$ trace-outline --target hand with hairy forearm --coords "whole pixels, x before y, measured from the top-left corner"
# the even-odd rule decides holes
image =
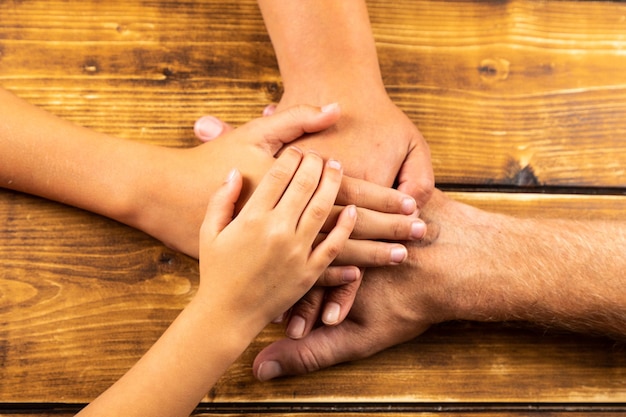
[[[293,1],[273,0],[258,0],[276,54],[284,87],[284,94],[278,106],[278,110],[300,103],[319,105],[329,102],[340,102],[343,116],[333,128],[298,141],[297,146],[316,150],[327,156],[331,155],[343,161],[347,175],[368,180],[388,187],[397,182],[398,189],[414,197],[420,208],[427,201],[434,185],[429,149],[421,134],[410,120],[389,98],[382,81],[375,45],[365,0],[303,0]]]
[[[419,335],[433,324],[450,320],[495,321],[524,321],[538,326],[565,329],[586,333],[607,335],[620,339],[626,338],[626,279],[623,272],[626,268],[626,221],[584,221],[549,219],[523,219],[486,212],[452,200],[436,189],[422,213],[429,229],[423,241],[409,244],[409,259],[397,268],[369,268],[353,307],[345,321],[334,327],[318,327],[301,340],[283,339],[264,349],[255,360],[254,373],[262,380],[286,375],[301,374],[342,362],[364,358],[391,346],[407,341]]]

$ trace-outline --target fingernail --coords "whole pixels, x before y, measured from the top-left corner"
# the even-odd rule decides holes
[[[356,281],[358,277],[358,269],[354,268],[347,268],[342,271],[342,281],[345,283],[350,283]]]
[[[416,239],[422,239],[426,231],[426,226],[423,222],[419,221],[417,221],[412,223],[411,228],[411,238]]]
[[[274,324],[279,324],[283,322],[284,318],[284,314],[281,314],[281,315],[275,318],[271,323]]]
[[[229,173],[225,181],[225,183],[230,183],[234,178],[236,174],[237,170],[236,168],[233,168]]]
[[[328,166],[333,169],[340,170],[341,168],[341,164],[340,162],[336,160],[330,159],[327,163]]]
[[[274,361],[265,361],[260,364],[257,373],[257,379],[263,382],[273,379],[282,375],[282,367],[278,362]]]
[[[306,321],[302,317],[298,316],[293,316],[289,322],[288,328],[286,329],[286,333],[288,337],[294,339],[298,339],[303,337],[306,325]]]
[[[339,320],[340,310],[340,305],[334,302],[330,302],[326,304],[322,320],[325,324],[330,325],[335,324]]]
[[[356,218],[357,214],[357,211],[356,206],[352,205],[351,205],[346,208],[349,217],[352,218]]]
[[[212,116],[204,116],[198,119],[194,125],[194,133],[205,140],[211,140],[217,138],[223,131],[223,124],[216,118]]]
[[[276,105],[271,104],[267,106],[266,106],[263,111],[262,113],[263,117],[266,117],[271,115],[274,114],[274,113],[276,109]]]
[[[336,103],[332,103],[322,106],[321,108],[321,112],[324,113],[329,113],[334,111],[339,108],[339,104],[335,102]]]
[[[407,251],[406,248],[402,246],[403,247],[394,247],[391,251],[391,262],[394,263],[398,264],[402,262],[406,259],[407,255]]]
[[[404,197],[402,201],[401,205],[403,213],[407,214],[411,214],[415,212],[416,208],[416,203],[414,199],[410,197]]]

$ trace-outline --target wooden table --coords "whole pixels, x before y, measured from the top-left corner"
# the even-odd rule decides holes
[[[431,146],[438,185],[459,199],[490,210],[528,216],[626,219],[626,3],[559,1],[468,1],[372,0],[368,2],[385,81],[392,98],[420,128]],[[198,0],[191,2],[0,0],[0,84],[27,100],[72,121],[128,139],[179,148],[196,145],[191,126],[198,115],[213,114],[237,125],[259,115],[266,103],[279,99],[281,86],[273,51],[255,1]],[[71,415],[116,380],[149,348],[194,293],[198,277],[197,261],[172,251],[142,233],[91,213],[14,192],[0,190],[0,415]],[[607,339],[544,332],[515,326],[450,323],[432,329],[419,338],[362,361],[344,364],[307,376],[260,384],[251,375],[251,360],[262,347],[281,336],[280,328],[267,329],[207,396],[197,411],[202,415],[310,415],[451,416],[587,416],[591,412],[603,417],[626,413],[626,347]]]

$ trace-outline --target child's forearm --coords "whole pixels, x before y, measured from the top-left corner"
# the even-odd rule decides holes
[[[129,184],[155,147],[118,139],[70,123],[27,103],[5,90],[0,88],[0,100],[3,104],[0,116],[0,153],[2,160],[0,167],[0,186],[50,199],[89,210],[118,220],[123,218],[129,209],[130,193]]]
[[[356,85],[372,90],[373,85],[384,93],[375,44],[370,25],[366,2],[362,0],[337,1],[331,0],[301,0],[295,1],[259,0],[259,4],[276,53],[286,93],[312,104],[323,104],[343,96],[342,90],[347,89],[345,95],[354,93],[350,89]]]
[[[121,416],[130,417],[169,416],[188,416],[220,377],[245,349],[254,337],[263,327],[254,319],[249,320],[243,315],[228,316],[219,304],[219,297],[213,302],[206,300],[200,301],[198,295],[184,310],[161,337],[131,370],[81,412],[78,416]]]

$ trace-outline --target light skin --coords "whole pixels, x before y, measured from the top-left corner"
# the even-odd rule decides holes
[[[390,100],[383,83],[365,1],[305,0],[293,1],[271,0],[258,0],[259,5],[276,54],[285,93],[276,107],[280,110],[301,103],[316,105],[337,101],[341,106],[343,116],[334,127],[299,140],[296,144],[305,149],[314,149],[324,155],[342,159],[347,175],[389,187],[397,182],[399,190],[415,198],[418,208],[424,205],[433,190],[434,180],[428,145],[411,120]],[[196,132],[201,139],[215,137],[214,125],[209,123],[204,130],[200,124]]]
[[[286,144],[305,134],[331,128],[339,119],[342,113],[336,103],[324,107],[296,106],[277,113],[275,117],[254,120],[210,143],[187,149],[166,148],[113,137],[70,123],[27,103],[6,90],[0,88],[0,99],[2,103],[0,131],[0,186],[50,199],[85,209],[114,219],[144,231],[173,248],[194,257],[198,257],[198,235],[208,198],[217,188],[232,167],[237,167],[245,180],[240,203],[245,201],[274,160],[275,154]],[[421,238],[425,230],[423,222],[412,215],[416,208],[415,200],[405,194],[359,180],[344,177],[335,208],[323,230],[331,229],[343,205],[358,204],[359,221],[350,240],[331,268],[325,270],[319,285],[341,285],[329,294],[330,323],[340,322],[348,312],[361,278],[359,267],[398,264],[406,258],[406,249],[401,244],[378,241]]]
[[[434,179],[428,145],[414,124],[390,99],[383,82],[365,0],[336,1],[332,0],[301,0],[295,1],[259,0],[258,3],[275,51],[283,84],[284,92],[279,104],[269,109],[268,113],[301,103],[320,105],[327,102],[338,102],[342,109],[342,118],[330,129],[303,137],[295,143],[304,149],[314,149],[324,156],[333,156],[342,160],[347,175],[388,187],[397,184],[397,189],[415,198],[418,210],[427,202],[434,186]],[[344,318],[348,310],[331,303],[322,304],[326,296],[324,289],[316,287],[291,310],[286,331],[291,338],[300,338],[309,333],[319,316],[327,324],[337,324]],[[202,140],[209,140],[219,134],[220,129],[214,119],[205,119],[196,124],[195,134]]]
[[[85,209],[115,219],[144,231],[176,249],[197,258],[198,252],[198,232],[208,198],[232,167],[240,169],[245,180],[242,201],[247,197],[274,160],[274,156],[284,145],[309,132],[316,132],[333,126],[341,116],[339,106],[331,105],[324,111],[307,106],[295,106],[283,113],[281,117],[270,121],[256,120],[209,144],[187,149],[166,148],[113,137],[68,122],[27,103],[6,90],[0,88],[2,106],[0,132],[0,153],[2,157],[0,168],[0,186],[36,195]],[[355,204],[369,210],[363,217],[372,220],[372,226],[355,231],[362,237],[386,239],[384,229],[394,228],[399,236],[410,236],[415,219],[396,215],[413,213],[416,204],[406,195],[381,187],[375,187],[363,181],[345,178],[338,197],[338,204]],[[379,261],[382,256],[382,246],[376,246]],[[385,261],[390,264],[392,246],[387,246],[389,257]],[[378,216],[376,212],[392,214]]]
[[[355,206],[347,206],[339,216],[335,226],[323,240],[312,249],[312,244],[331,211],[341,183],[342,167],[336,160],[325,162],[317,155],[289,147],[276,161],[234,221],[235,207],[243,185],[242,176],[237,170],[232,171],[227,180],[215,193],[209,204],[200,234],[200,284],[196,295],[162,336],[130,371],[81,412],[79,416],[188,416],[206,393],[270,320],[293,304],[312,287],[318,277],[341,251],[355,225],[357,213]]]
[[[423,241],[409,244],[409,259],[398,269],[378,268],[368,269],[352,310],[344,322],[337,326],[316,328],[304,338],[279,340],[261,351],[254,362],[254,374],[261,380],[310,372],[342,362],[365,358],[391,346],[413,339],[434,324],[450,320],[464,320],[490,322],[507,321],[524,321],[540,327],[564,329],[584,333],[607,335],[619,339],[626,339],[626,280],[623,273],[626,267],[626,221],[584,221],[553,219],[523,219],[486,212],[453,200],[437,189],[421,213],[428,225],[428,233]]]

